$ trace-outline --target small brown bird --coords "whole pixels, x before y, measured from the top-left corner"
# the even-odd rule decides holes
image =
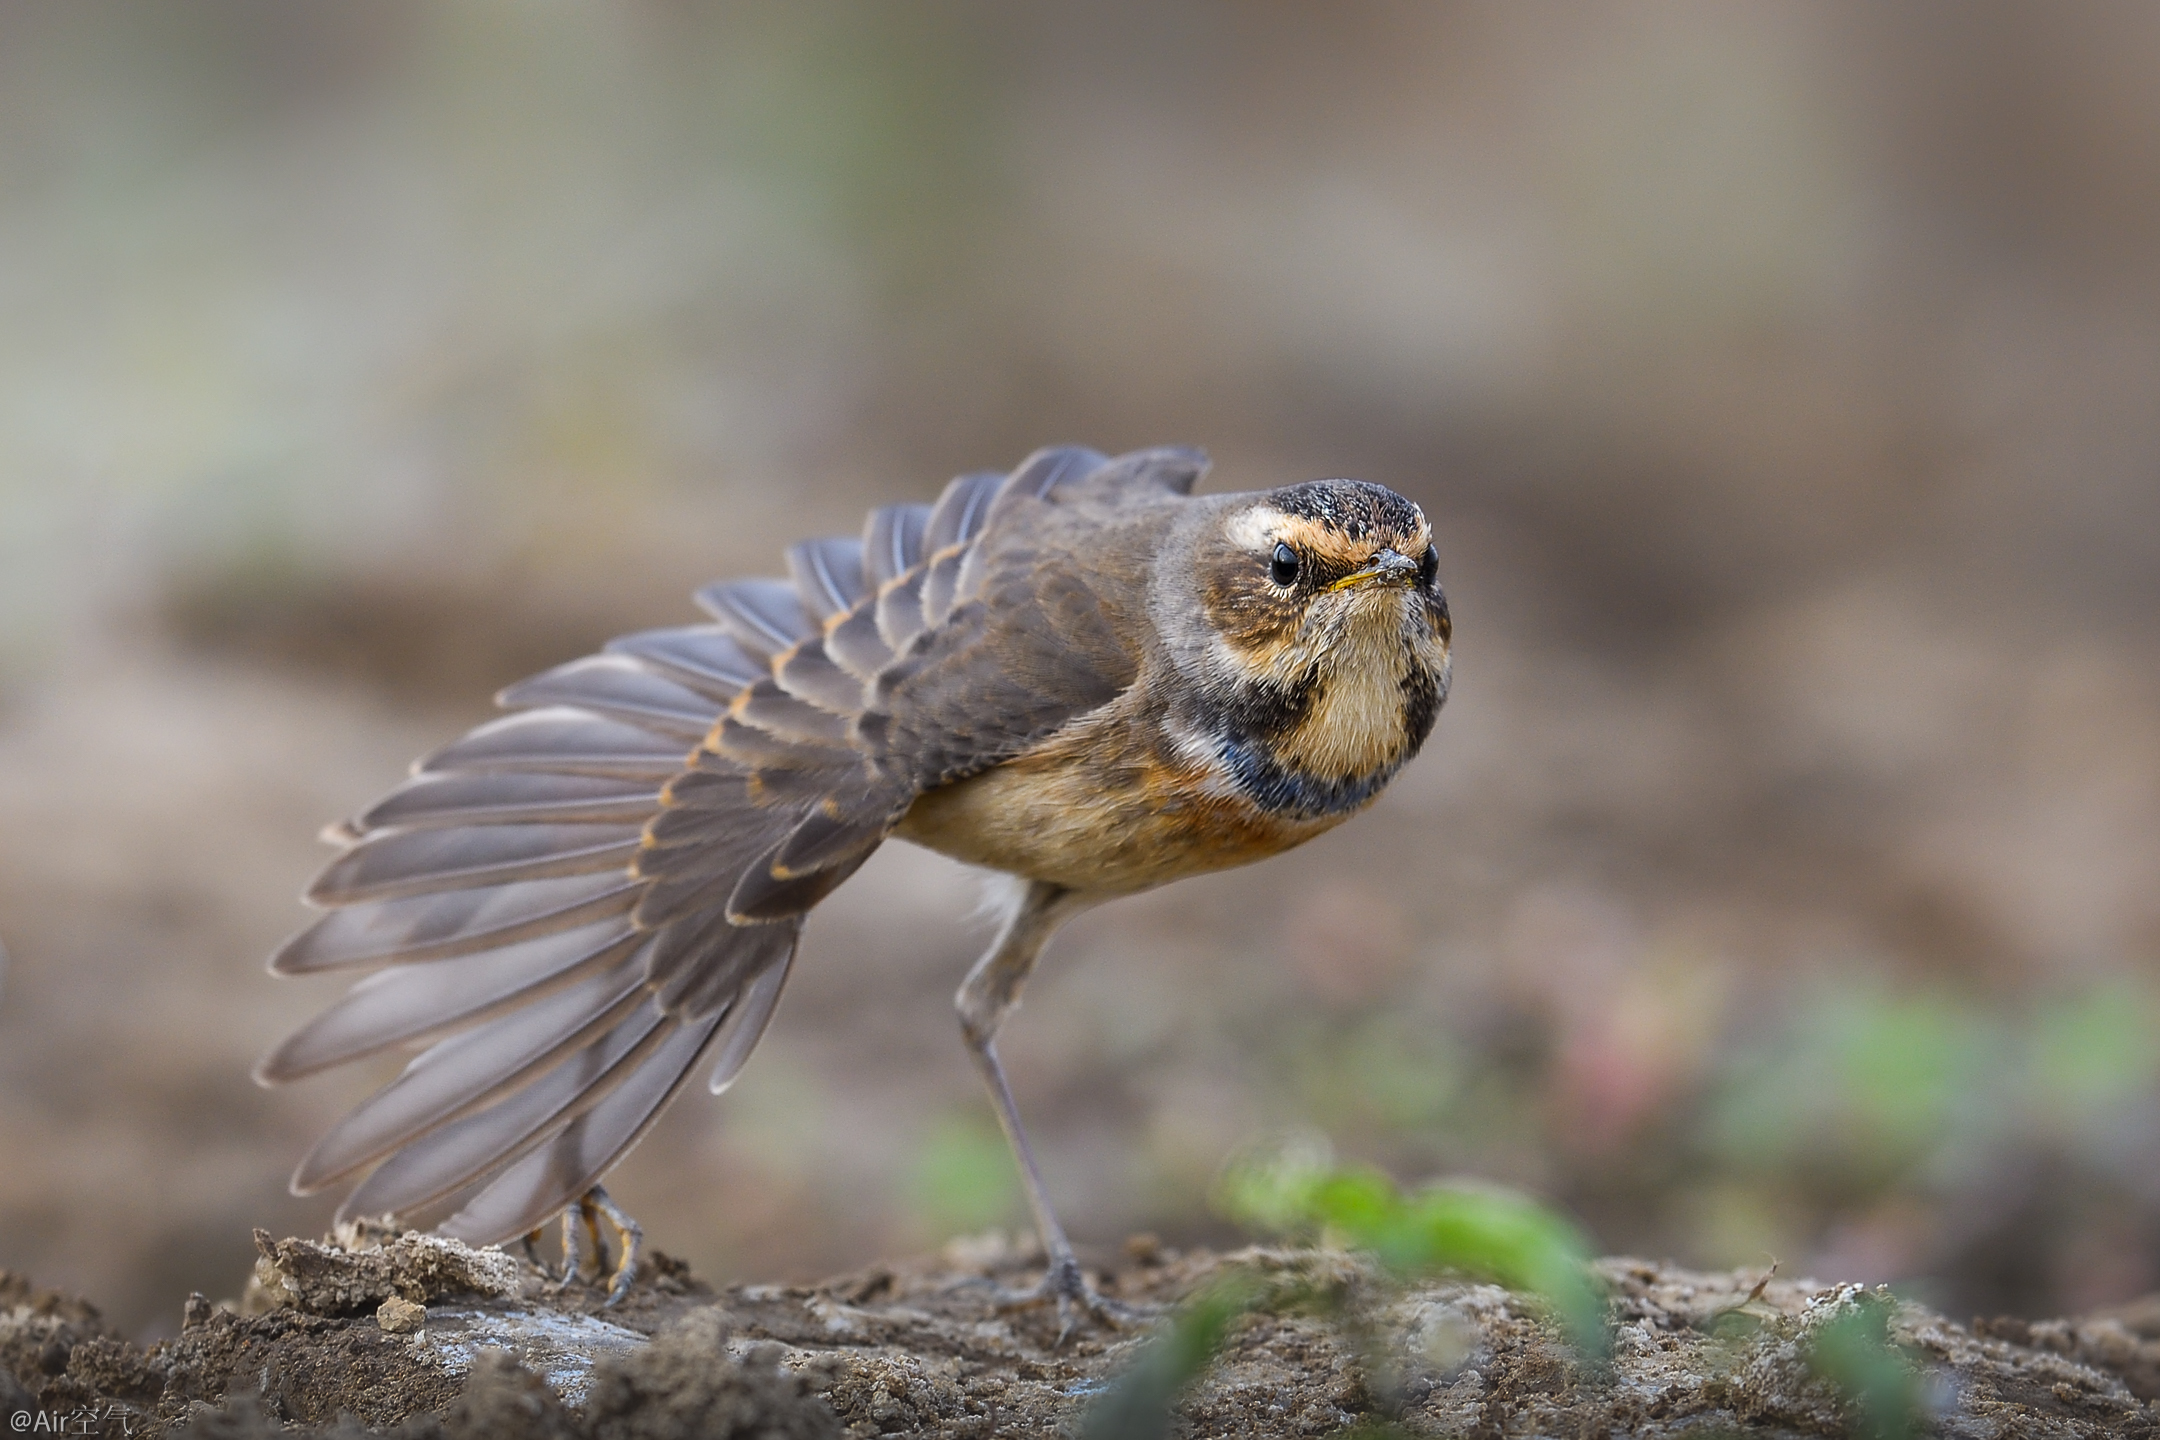
[[[635,1272],[638,1232],[599,1185],[701,1064],[717,1093],[735,1078],[775,1011],[805,915],[893,835],[1015,878],[1001,931],[957,992],[961,1029],[1017,1158],[1049,1264],[1035,1298],[1102,1311],[1050,1206],[993,1041],[1046,941],[1068,917],[1100,901],[1278,853],[1329,829],[1371,801],[1425,739],[1447,691],[1451,629],[1426,516],[1390,489],[1340,478],[1194,499],[1205,457],[1170,447],[1109,458],[1079,447],[1038,451],[1012,473],[962,476],[932,506],[892,505],[871,514],[863,538],[805,540],[787,553],[790,578],[718,582],[697,595],[713,623],[640,632],[501,693],[508,714],[417,763],[412,777],[332,837],[347,845],[306,897],[331,910],[277,952],[274,974],[371,969],[349,994],[260,1062],[258,1081],[283,1082],[396,1047],[422,1047],[400,1075],[335,1126],[298,1165],[291,1188],[302,1195],[360,1176],[340,1216],[389,1214],[481,1244],[528,1234],[561,1213],[569,1275],[577,1269],[576,1217],[599,1249],[598,1213],[619,1227],[618,1297]]]

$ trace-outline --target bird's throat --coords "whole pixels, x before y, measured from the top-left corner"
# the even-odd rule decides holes
[[[1217,754],[1231,781],[1261,808],[1305,819],[1340,814],[1368,803],[1413,753],[1429,731],[1437,701],[1431,681],[1393,636],[1383,642],[1349,646],[1324,658],[1289,687],[1266,687],[1230,709]]]

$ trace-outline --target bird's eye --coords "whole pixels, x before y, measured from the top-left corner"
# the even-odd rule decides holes
[[[1301,568],[1301,562],[1297,553],[1285,543],[1279,542],[1273,552],[1270,568],[1271,579],[1279,586],[1291,586],[1298,578]]]
[[[1428,590],[1432,589],[1436,580],[1438,564],[1436,549],[1429,545],[1419,561],[1419,580],[1421,587]]]

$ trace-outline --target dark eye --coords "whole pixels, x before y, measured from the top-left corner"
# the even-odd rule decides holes
[[[1429,545],[1419,563],[1419,579],[1421,587],[1428,590],[1432,589],[1436,581],[1438,564],[1436,550]]]
[[[1289,586],[1297,580],[1301,567],[1301,561],[1296,552],[1285,543],[1279,542],[1273,552],[1270,568],[1271,577],[1277,585]]]

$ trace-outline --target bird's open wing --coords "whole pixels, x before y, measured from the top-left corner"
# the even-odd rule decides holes
[[[963,553],[934,559],[926,569],[925,633],[881,671],[858,730],[879,771],[917,793],[965,778],[1025,752],[1076,717],[1108,703],[1133,683],[1144,655],[1146,582],[1162,503],[1187,491],[1205,467],[1203,458],[1188,450],[1147,450],[1109,461],[1089,450],[1041,451],[1001,486],[978,540]]]
[[[634,1144],[703,1059],[713,1059],[713,1089],[731,1081],[773,1015],[805,912],[864,862],[918,793],[1007,759],[1131,683],[1135,661],[1128,616],[1085,584],[1089,514],[1117,505],[1130,489],[1183,492],[1201,469],[1192,452],[1156,451],[1109,461],[1089,450],[1041,451],[1013,473],[957,479],[934,506],[892,506],[872,514],[863,538],[807,540],[789,551],[790,579],[724,582],[698,594],[714,623],[643,632],[504,691],[507,714],[417,764],[413,777],[352,823],[349,845],[308,894],[330,912],[288,943],[271,963],[279,974],[369,968],[352,992],[263,1060],[257,1077],[281,1082],[397,1047],[424,1047],[399,1076],[332,1129],[298,1167],[293,1187],[304,1194],[363,1174],[341,1214],[395,1213],[482,1243],[524,1233],[575,1201]]]

